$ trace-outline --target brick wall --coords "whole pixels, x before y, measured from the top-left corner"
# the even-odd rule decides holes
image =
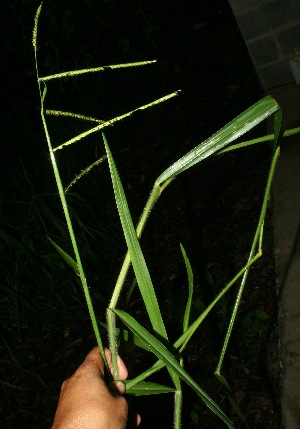
[[[289,64],[289,59],[296,48],[300,48],[300,0],[229,0],[231,7],[236,18],[262,85],[265,90],[293,81],[293,76]]]

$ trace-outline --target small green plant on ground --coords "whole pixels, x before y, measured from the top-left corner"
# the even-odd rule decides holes
[[[156,363],[133,379],[126,381],[127,394],[139,395],[160,394],[171,394],[175,395],[174,416],[174,428],[178,429],[181,424],[182,392],[182,382],[186,383],[202,400],[207,407],[214,413],[230,428],[234,428],[233,423],[220,407],[187,372],[184,368],[184,349],[203,321],[219,302],[225,306],[224,295],[239,281],[235,303],[231,310],[230,319],[223,341],[223,345],[215,372],[215,376],[222,386],[230,402],[247,426],[246,422],[227,381],[222,374],[222,367],[250,267],[262,256],[262,246],[264,223],[274,171],[279,154],[279,138],[297,133],[299,129],[289,130],[280,137],[281,110],[276,101],[270,96],[264,98],[246,110],[213,135],[185,154],[157,177],[136,228],[134,226],[121,179],[110,147],[103,129],[114,125],[141,110],[145,110],[179,95],[178,90],[109,120],[87,117],[82,114],[48,109],[45,107],[48,82],[59,79],[72,78],[88,73],[103,72],[125,68],[146,66],[156,61],[149,61],[127,64],[120,64],[59,73],[48,76],[39,76],[37,51],[38,35],[38,22],[42,6],[40,6],[36,14],[33,38],[38,86],[41,100],[41,116],[56,183],[73,249],[74,255],[69,254],[52,240],[52,244],[80,279],[99,350],[105,362],[104,348],[100,329],[95,314],[89,288],[66,197],[69,191],[84,175],[107,159],[118,212],[127,247],[127,252],[115,286],[107,303],[106,324],[104,314],[101,322],[108,332],[113,364],[113,379],[118,380],[117,361],[117,346],[121,336],[131,338],[134,344],[154,354],[157,358]],[[193,270],[185,250],[181,245],[181,250],[186,269],[188,285],[185,309],[182,321],[182,332],[175,342],[171,343],[153,284],[139,240],[145,227],[151,211],[163,192],[177,176],[209,157],[266,141],[273,141],[273,154],[259,218],[246,264],[216,296],[213,300],[195,319],[191,321],[191,310],[194,290]],[[57,151],[64,150],[92,134],[101,132],[106,154],[80,172],[70,184],[64,184],[56,158]],[[131,315],[120,307],[120,297],[123,291],[124,281],[131,265],[136,279],[132,287],[138,286],[152,329],[147,329]],[[92,128],[54,147],[47,125],[47,115],[68,117],[94,123]],[[274,115],[274,134],[240,143],[232,143],[271,115]],[[165,367],[170,375],[170,387],[147,381],[150,376]],[[257,329],[266,324],[263,312],[255,314]],[[117,326],[118,319],[125,325],[128,331]],[[193,419],[197,421],[198,409],[193,411]],[[131,295],[131,290],[127,296],[127,304]]]

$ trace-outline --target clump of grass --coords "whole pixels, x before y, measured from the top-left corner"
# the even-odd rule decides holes
[[[234,427],[233,423],[211,396],[184,369],[184,350],[203,321],[236,283],[240,282],[230,317],[230,321],[223,339],[223,345],[215,372],[215,376],[223,388],[231,404],[242,419],[247,424],[227,381],[222,374],[222,367],[250,267],[262,256],[262,247],[264,224],[272,180],[279,153],[279,141],[281,118],[281,110],[276,101],[270,96],[264,98],[246,110],[205,141],[201,142],[162,172],[155,181],[136,228],[133,223],[124,188],[114,159],[113,152],[104,133],[105,129],[133,115],[139,111],[151,108],[179,95],[179,91],[175,91],[109,120],[87,117],[78,113],[46,109],[47,86],[57,79],[78,77],[83,74],[113,70],[117,73],[122,68],[147,66],[155,62],[151,60],[143,62],[95,67],[88,69],[63,72],[47,76],[39,76],[37,49],[38,21],[41,10],[41,5],[36,13],[33,40],[36,62],[37,79],[41,103],[41,116],[57,187],[65,218],[73,254],[61,246],[52,238],[51,242],[60,255],[73,270],[78,278],[83,289],[95,337],[101,354],[104,360],[103,343],[88,284],[78,240],[74,231],[74,224],[67,199],[68,192],[87,174],[107,159],[118,212],[127,248],[127,252],[116,283],[106,304],[106,325],[104,313],[102,317],[102,323],[107,328],[113,360],[113,378],[118,379],[116,359],[120,330],[117,325],[119,319],[131,333],[130,338],[133,343],[155,355],[158,359],[156,363],[133,379],[126,382],[127,393],[135,395],[162,394],[174,394],[175,399],[174,412],[174,428],[178,429],[181,424],[182,392],[182,382],[186,383],[201,399],[208,408],[214,413],[230,428]],[[246,263],[224,287],[204,310],[192,320],[191,313],[191,304],[193,300],[193,271],[185,249],[181,245],[181,250],[187,273],[188,290],[182,323],[182,332],[175,342],[170,342],[161,308],[142,248],[139,240],[153,208],[166,188],[170,186],[176,177],[210,157],[232,150],[239,149],[266,141],[273,141],[273,154],[256,229]],[[63,183],[62,176],[56,160],[57,151],[64,150],[75,144],[80,144],[88,135],[101,132],[106,154],[80,172],[70,184]],[[130,265],[133,269],[135,280],[147,313],[151,328],[146,329],[140,321],[120,307],[120,298],[123,293],[123,287]],[[98,124],[54,147],[47,124],[47,115],[68,117]],[[257,139],[233,144],[237,139],[274,114],[274,134]],[[166,368],[170,376],[170,386],[144,381],[162,368]],[[285,132],[284,137],[300,130],[296,129]],[[129,337],[128,332],[123,329],[123,335]],[[130,303],[131,290],[126,298]]]

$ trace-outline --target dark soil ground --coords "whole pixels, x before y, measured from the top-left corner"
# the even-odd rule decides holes
[[[50,30],[42,30],[41,45],[48,40],[48,54],[41,53],[41,71],[81,68],[84,55],[84,66],[158,58],[159,64],[141,71],[88,79],[49,89],[49,106],[96,116],[112,117],[178,89],[183,90],[177,98],[110,129],[107,134],[123,182],[134,221],[137,222],[155,179],[165,168],[263,96],[241,36],[226,1],[219,0],[198,10],[198,1],[154,3],[150,6],[144,2],[107,2],[100,18],[96,18],[98,9],[93,1],[74,6],[46,8],[41,24]],[[95,342],[80,286],[47,240],[48,235],[71,253],[70,245],[59,205],[39,118],[33,68],[24,65],[35,1],[25,6],[16,0],[7,9],[7,21],[20,37],[21,54],[8,59],[7,79],[11,86],[11,101],[5,113],[7,120],[4,143],[4,162],[1,200],[2,208],[0,241],[2,253],[0,293],[1,319],[1,363],[0,420],[5,428],[39,428],[50,427],[57,401],[61,382],[72,373]],[[271,155],[271,147],[257,146],[208,159],[177,178],[165,191],[150,216],[141,241],[171,340],[177,338],[187,292],[187,281],[179,244],[183,244],[194,270],[195,292],[192,313],[194,319],[246,262],[259,216]],[[237,318],[222,370],[251,428],[281,428],[281,422],[278,396],[279,380],[276,327],[277,308],[272,235],[272,213],[270,204],[265,224],[263,255],[251,269],[241,301]],[[70,195],[69,200],[99,320],[103,320],[104,309],[125,253],[125,247],[114,203],[108,169],[105,164],[81,181]],[[185,353],[185,368],[231,417],[237,428],[245,427],[228,402],[214,374],[238,288],[236,284],[199,329]],[[143,420],[141,428],[172,428],[173,397],[165,395],[149,398],[130,398],[131,407],[139,410]],[[88,140],[84,149],[79,144],[68,158],[58,154],[58,160],[66,183],[78,172],[104,153],[97,137]],[[183,428],[220,428],[224,426],[189,389],[184,389]],[[132,378],[154,361],[152,357],[128,344],[122,344],[121,351]],[[54,139],[61,141],[81,131],[70,122],[48,122]],[[143,323],[148,322],[140,295],[135,291],[127,310]],[[89,32],[83,16],[75,31],[71,24],[79,13],[92,17]],[[250,136],[264,135],[267,128],[263,125]],[[168,376],[162,372],[157,379],[168,384]],[[6,51],[14,52],[14,36]],[[78,41],[84,29],[86,37],[80,45]],[[128,289],[133,278],[130,273],[126,285]],[[13,60],[19,61],[14,75]],[[102,54],[94,60],[98,48]],[[69,40],[61,42],[62,33]],[[92,43],[96,30],[97,40]]]

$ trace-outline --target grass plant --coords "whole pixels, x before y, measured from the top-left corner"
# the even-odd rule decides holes
[[[114,125],[141,110],[149,109],[179,95],[178,90],[166,95],[109,120],[86,117],[79,113],[60,111],[46,108],[47,85],[53,80],[78,78],[82,74],[108,71],[118,72],[122,68],[147,66],[154,63],[154,61],[96,67],[88,69],[63,72],[47,76],[39,76],[37,48],[38,40],[38,22],[42,4],[36,14],[33,36],[33,41],[36,63],[37,80],[41,104],[41,116],[59,196],[62,206],[73,251],[73,256],[51,239],[52,244],[80,280],[84,293],[92,325],[99,350],[104,360],[103,342],[93,304],[81,254],[66,196],[72,186],[76,185],[79,180],[107,159],[118,212],[127,248],[127,252],[111,297],[107,302],[106,323],[113,360],[113,378],[118,379],[117,365],[116,361],[120,329],[117,325],[120,320],[131,333],[132,341],[157,357],[156,363],[133,379],[126,381],[127,393],[135,395],[164,394],[174,394],[175,399],[174,412],[174,428],[179,429],[181,425],[182,382],[186,383],[202,400],[206,406],[222,420],[227,427],[234,428],[232,421],[215,401],[184,368],[184,350],[201,324],[233,286],[240,282],[223,343],[215,375],[221,384],[230,402],[247,426],[241,410],[231,391],[229,383],[222,374],[222,367],[230,339],[250,267],[262,256],[262,248],[264,225],[272,181],[280,150],[280,137],[287,137],[299,131],[299,128],[280,134],[281,116],[280,105],[270,96],[263,98],[243,112],[209,138],[199,144],[163,171],[156,179],[137,226],[134,225],[124,189],[113,154],[104,131],[108,127]],[[180,337],[171,344],[161,308],[140,242],[140,238],[153,208],[163,192],[171,185],[176,177],[193,167],[210,157],[219,155],[227,151],[239,149],[267,141],[272,141],[273,154],[256,229],[246,263],[217,295],[201,314],[192,320],[191,309],[193,298],[193,270],[185,250],[181,244],[181,250],[187,273],[188,292]],[[63,183],[62,176],[56,160],[57,151],[68,150],[70,146],[83,140],[92,133],[100,133],[106,154],[77,174],[75,179],[69,184]],[[47,123],[47,115],[67,117],[97,123],[97,125],[56,146],[52,142]],[[136,284],[140,292],[151,327],[147,329],[129,313],[121,308],[121,297],[125,280],[130,266],[133,268]],[[274,114],[274,134],[240,143],[234,143],[242,136]],[[166,368],[170,376],[170,386],[146,381],[150,376],[162,368]],[[21,298],[15,290],[16,304]]]

